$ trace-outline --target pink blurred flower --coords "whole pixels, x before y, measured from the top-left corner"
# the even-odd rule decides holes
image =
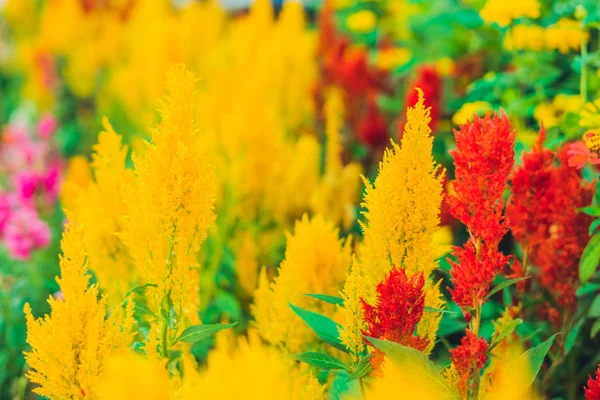
[[[596,164],[600,164],[600,159],[596,153],[590,151],[588,147],[584,142],[579,141],[574,143],[570,144],[567,152],[568,158],[568,165],[571,167],[575,167],[580,170],[587,163]]]
[[[5,192],[0,194],[0,238],[3,237],[3,233],[6,225],[11,215],[14,204],[11,194]]]
[[[33,172],[29,171],[27,172],[23,172],[13,177],[13,186],[17,196],[20,201],[27,205],[32,205],[38,184],[38,175]]]
[[[52,137],[56,130],[58,125],[56,118],[51,114],[46,114],[42,116],[38,122],[37,129],[39,136],[44,139],[48,139]]]
[[[29,208],[21,208],[13,211],[11,216],[7,222],[4,231],[4,241],[11,257],[20,260],[28,260],[33,250],[45,247],[50,243],[51,232],[48,226],[44,221],[40,220],[36,211]]]

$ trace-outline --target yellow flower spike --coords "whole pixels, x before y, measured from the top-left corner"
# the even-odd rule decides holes
[[[285,258],[279,269],[279,274],[271,284],[268,281],[263,270],[252,310],[258,330],[262,337],[270,343],[285,348],[294,353],[301,351],[304,346],[315,340],[315,336],[307,325],[294,323],[298,318],[290,306],[290,303],[300,307],[322,312],[331,317],[336,309],[332,306],[312,299],[304,294],[322,294],[337,295],[345,278],[345,274],[350,265],[350,240],[342,241],[339,237],[338,229],[330,222],[325,221],[320,215],[310,219],[305,215],[296,225],[293,234],[288,236]]]
[[[123,310],[120,305],[108,316],[105,299],[99,296],[98,288],[94,285],[89,286],[90,275],[87,274],[86,252],[82,242],[82,227],[72,220],[63,234],[61,243],[62,255],[60,259],[61,276],[57,280],[62,292],[63,299],[48,298],[51,313],[43,318],[33,318],[29,304],[24,305],[27,322],[27,341],[32,349],[24,353],[26,361],[30,368],[25,375],[36,386],[32,389],[37,394],[54,399],[68,398],[72,399],[95,398],[98,379],[104,368],[104,361],[114,354],[118,354],[128,348],[133,338],[131,331],[133,324],[133,303]]]
[[[366,189],[363,200],[365,220],[363,225],[364,239],[360,247],[360,256],[354,263],[343,290],[345,304],[343,329],[340,333],[345,345],[356,355],[356,351],[363,348],[361,333],[365,326],[363,312],[360,302],[361,298],[371,304],[376,302],[376,286],[393,267],[404,268],[409,276],[421,272],[427,280],[436,266],[433,238],[439,223],[439,214],[442,197],[441,173],[432,155],[433,140],[429,126],[430,110],[425,108],[422,90],[418,89],[419,103],[407,110],[407,121],[400,146],[394,143],[385,152],[383,160],[380,164],[378,176],[372,184],[365,179]],[[431,338],[435,336],[439,319],[435,312],[418,326],[419,336]],[[426,299],[425,306],[441,308],[440,299],[434,290]]]
[[[170,300],[179,316],[179,329],[190,323],[198,323],[197,308],[199,300],[198,293],[199,280],[196,257],[199,248],[215,218],[213,207],[216,189],[214,170],[206,161],[207,150],[198,138],[198,133],[194,125],[195,107],[196,75],[179,65],[172,68],[167,75],[166,86],[168,93],[162,104],[161,111],[162,121],[152,134],[152,142],[147,142],[145,152],[141,155],[133,154],[135,172],[129,183],[122,188],[122,196],[128,210],[123,218],[124,229],[120,236],[128,248],[133,259],[135,268],[142,283],[151,283],[158,286],[146,292],[154,301],[149,301],[150,308],[160,307]],[[160,310],[154,309],[158,315]]]

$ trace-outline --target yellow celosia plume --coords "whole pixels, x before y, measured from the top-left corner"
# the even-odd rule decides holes
[[[122,145],[120,136],[115,132],[106,118],[103,120],[105,131],[99,134],[97,144],[93,146],[91,168],[94,178],[88,181],[81,176],[88,174],[84,160],[78,159],[72,162],[63,189],[63,198],[69,196],[64,204],[66,216],[71,220],[78,221],[84,228],[82,234],[84,243],[88,252],[89,269],[95,273],[100,288],[107,294],[109,303],[114,304],[123,300],[125,293],[133,286],[134,276],[131,257],[118,236],[123,230],[123,217],[125,213],[125,207],[120,194],[122,189],[131,177],[131,171],[126,169],[127,146]]]
[[[335,311],[334,307],[304,295],[307,294],[321,294],[338,295],[350,264],[351,254],[350,240],[340,240],[338,230],[331,222],[327,222],[320,215],[310,219],[306,216],[296,223],[293,235],[288,235],[288,241],[284,260],[279,268],[278,275],[273,282],[269,283],[264,270],[260,277],[259,286],[255,294],[255,302],[252,309],[258,331],[265,340],[293,352],[297,352],[316,338],[314,334],[295,314],[289,303],[300,307],[323,312],[331,317]]]
[[[25,359],[30,368],[26,375],[29,380],[39,386],[34,387],[33,391],[51,399],[72,399],[95,398],[98,378],[104,367],[104,361],[110,356],[126,349],[131,343],[133,336],[131,332],[133,324],[133,303],[129,303],[126,309],[116,307],[108,317],[105,299],[100,297],[96,285],[88,287],[90,278],[87,272],[86,252],[82,242],[82,227],[72,220],[64,232],[61,246],[63,254],[60,258],[61,277],[57,279],[62,292],[62,298],[52,298],[48,300],[51,310],[50,315],[37,319],[33,317],[28,303],[24,308],[27,319],[27,341],[31,347],[31,351],[25,352]]]
[[[256,333],[251,331],[248,338],[239,339],[237,346],[229,343],[217,337],[217,348],[209,354],[206,369],[196,372],[188,370],[189,374],[184,377],[180,400],[191,400],[199,398],[214,399],[226,397],[232,399],[278,399],[301,400],[325,400],[324,389],[309,373],[298,368],[292,359],[284,356],[273,348],[262,344],[260,339]]]
[[[161,109],[162,121],[152,135],[152,143],[148,142],[144,154],[133,156],[135,167],[134,176],[121,190],[127,210],[123,220],[124,227],[121,238],[127,246],[134,261],[136,272],[142,282],[156,284],[156,288],[148,291],[155,296],[149,305],[159,316],[165,301],[171,302],[180,318],[186,317],[197,324],[198,288],[198,275],[196,255],[215,217],[213,210],[215,194],[215,180],[213,168],[206,161],[207,150],[198,138],[198,133],[194,125],[196,76],[183,66],[174,66],[167,75],[166,87],[168,92]]]
[[[405,130],[400,145],[394,143],[387,149],[379,166],[379,173],[373,184],[365,180],[366,189],[363,202],[365,221],[362,225],[364,236],[359,258],[355,261],[344,289],[345,306],[343,330],[340,334],[344,344],[356,355],[363,347],[362,332],[365,328],[361,298],[373,305],[376,301],[376,286],[394,266],[405,269],[409,276],[421,272],[427,280],[425,305],[439,309],[443,307],[438,285],[428,280],[437,265],[433,241],[439,222],[439,213],[442,196],[441,174],[432,154],[433,139],[428,125],[430,121],[430,110],[425,108],[423,94],[419,89],[419,103],[407,110]],[[428,353],[432,350],[441,313],[426,312],[417,327],[418,335],[429,339],[431,344],[424,352]]]

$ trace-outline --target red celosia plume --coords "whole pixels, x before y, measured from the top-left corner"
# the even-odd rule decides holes
[[[426,339],[414,335],[415,327],[422,317],[424,309],[424,276],[420,273],[409,278],[404,270],[399,268],[393,268],[383,281],[376,286],[378,300],[376,305],[372,305],[361,299],[368,328],[364,334],[371,337],[392,341],[420,350],[425,349],[430,342]],[[372,363],[377,367],[382,360],[377,351]]]
[[[465,397],[469,390],[470,382],[475,373],[479,373],[479,370],[484,367],[487,361],[487,350],[489,345],[483,338],[479,338],[471,331],[467,329],[466,335],[461,341],[460,345],[450,351],[452,358],[452,364],[456,369],[460,377],[458,383],[458,387],[462,395]]]
[[[435,134],[438,121],[440,119],[442,103],[442,79],[434,66],[425,65],[418,68],[415,80],[410,83],[406,93],[405,104],[405,110],[409,107],[414,107],[418,100],[418,92],[414,88],[420,88],[423,92],[426,107],[430,107],[431,118],[430,127]],[[398,125],[399,135],[400,140],[404,130],[405,120],[401,119]],[[401,114],[405,117],[405,111]]]
[[[587,387],[584,388],[584,393],[587,400],[600,400],[600,367],[596,370],[595,378],[589,377],[587,384]]]

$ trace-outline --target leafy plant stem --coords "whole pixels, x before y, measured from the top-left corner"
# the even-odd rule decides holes
[[[366,399],[366,393],[364,385],[363,378],[359,378],[359,381],[361,393],[361,397],[364,399]]]
[[[585,105],[587,102],[587,45],[587,41],[582,39],[581,46],[581,53],[580,51],[581,59],[581,64],[580,87],[580,92],[582,103]]]

